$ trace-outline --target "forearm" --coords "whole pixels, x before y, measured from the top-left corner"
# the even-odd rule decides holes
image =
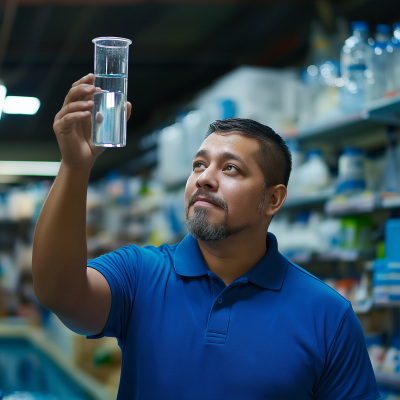
[[[86,239],[86,205],[87,189],[90,172],[90,168],[83,170],[74,170],[61,163],[60,170],[41,211],[34,233],[32,267],[35,292],[39,300],[44,305],[52,310],[63,309],[64,303],[69,303],[84,286],[87,280],[86,275],[87,250]]]

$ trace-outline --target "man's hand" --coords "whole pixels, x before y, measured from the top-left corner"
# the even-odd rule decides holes
[[[94,163],[96,159],[106,148],[91,145],[91,112],[94,105],[93,98],[93,94],[102,90],[94,86],[94,74],[89,74],[73,84],[66,97],[62,108],[56,115],[53,126],[62,155],[62,160],[65,166],[76,169],[91,167]],[[127,102],[127,115],[129,120],[132,108],[131,103]]]

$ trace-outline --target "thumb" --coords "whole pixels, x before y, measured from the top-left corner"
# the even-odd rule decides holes
[[[131,115],[132,108],[132,104],[129,102],[127,102],[127,120],[129,120]]]

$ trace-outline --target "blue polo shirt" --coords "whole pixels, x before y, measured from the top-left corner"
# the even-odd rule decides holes
[[[102,333],[91,338],[106,336],[116,337],[122,351],[122,368],[118,400],[202,400],[206,399],[253,400],[374,400],[380,398],[368,355],[362,330],[349,302],[328,286],[301,268],[289,261],[279,253],[275,236],[269,232],[267,238],[268,251],[256,266],[227,286],[221,279],[207,268],[196,240],[188,234],[179,244],[141,247],[131,245],[89,261],[87,265],[100,271],[108,281],[112,294],[112,304],[107,323]]]

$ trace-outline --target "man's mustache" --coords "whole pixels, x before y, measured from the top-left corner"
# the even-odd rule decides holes
[[[197,196],[198,197],[204,197],[211,201],[214,204],[222,208],[226,213],[228,209],[228,207],[227,203],[218,197],[213,195],[206,191],[198,189],[188,200],[188,207],[193,204]]]

